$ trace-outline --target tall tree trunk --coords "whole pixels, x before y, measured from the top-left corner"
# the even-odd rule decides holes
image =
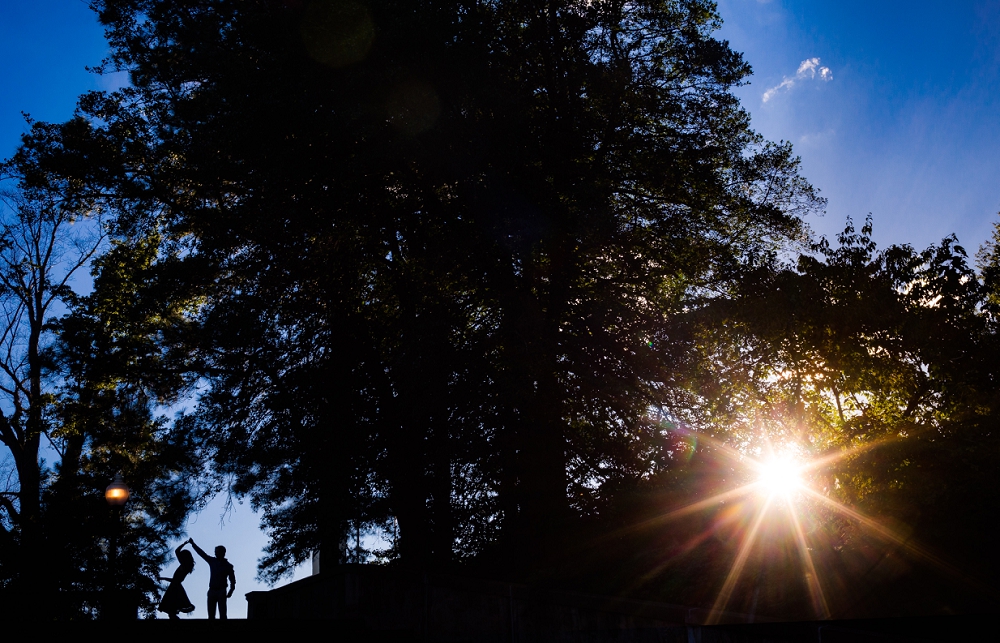
[[[447,425],[444,419],[438,419],[431,433],[433,445],[431,451],[434,455],[431,464],[433,471],[430,482],[431,508],[433,532],[430,547],[435,564],[442,566],[449,566],[453,561],[454,538],[454,519],[452,503],[452,493],[453,489],[451,449]]]

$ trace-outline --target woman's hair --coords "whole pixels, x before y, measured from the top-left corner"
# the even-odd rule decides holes
[[[183,566],[187,566],[193,568],[195,563],[193,556],[191,552],[187,550],[180,550],[177,554],[178,562]]]

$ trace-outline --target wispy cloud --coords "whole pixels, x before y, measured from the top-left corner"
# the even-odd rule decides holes
[[[818,76],[821,81],[829,81],[833,79],[831,68],[820,65],[820,58],[814,57],[802,61],[793,77],[784,77],[781,83],[766,90],[762,96],[763,102],[767,102],[778,93],[785,90],[791,89],[798,81],[814,79]]]

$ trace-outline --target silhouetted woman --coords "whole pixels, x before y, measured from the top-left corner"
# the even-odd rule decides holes
[[[158,577],[163,581],[169,581],[169,585],[158,606],[158,610],[167,614],[170,619],[178,619],[178,613],[192,613],[195,608],[188,598],[182,584],[187,575],[193,571],[194,565],[194,559],[192,553],[182,548],[188,543],[184,542],[174,551],[180,564],[172,578]]]

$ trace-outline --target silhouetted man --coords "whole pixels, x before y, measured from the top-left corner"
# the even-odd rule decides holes
[[[215,548],[215,558],[208,555],[190,538],[189,541],[193,548],[208,564],[210,568],[210,577],[208,593],[208,619],[216,619],[216,607],[218,607],[220,619],[227,619],[227,600],[235,592],[236,580],[233,565],[225,558],[226,548],[220,545]],[[227,579],[231,585],[227,594]]]

